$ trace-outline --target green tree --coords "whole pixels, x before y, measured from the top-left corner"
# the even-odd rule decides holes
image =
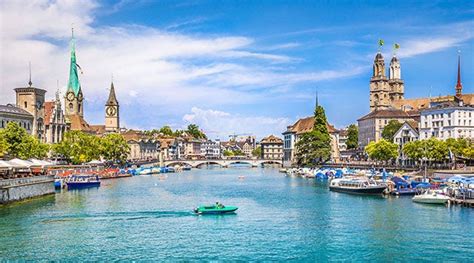
[[[198,125],[194,124],[190,124],[189,126],[188,124],[187,130],[186,132],[196,139],[207,139],[207,136],[200,130]]]
[[[347,133],[348,133],[346,143],[347,149],[356,149],[358,146],[358,127],[354,124],[352,124],[348,126]]]
[[[405,155],[409,158],[416,161],[421,160],[424,156],[424,144],[422,143],[423,142],[418,140],[416,141],[412,141],[405,144],[404,145],[402,150]]]
[[[327,121],[324,110],[323,106],[317,106],[315,110],[314,116],[315,120],[314,125],[312,131],[302,134],[300,138],[296,144],[297,150],[296,157],[299,165],[311,165],[323,163],[329,159],[331,155],[331,139],[327,127]]]
[[[239,149],[235,150],[233,152],[234,157],[235,156],[241,156],[245,155],[244,152]]]
[[[4,130],[0,130],[0,156],[7,154],[12,157],[25,159],[34,158],[44,158],[48,155],[49,147],[47,144],[41,143],[38,139],[33,136],[29,135],[25,129],[21,127],[15,122],[9,122]]]
[[[261,147],[260,146],[256,148],[252,151],[252,155],[255,157],[261,157],[262,151]]]
[[[398,145],[384,139],[379,140],[381,141],[375,142],[370,142],[365,148],[365,150],[370,158],[373,160],[386,162],[392,159],[396,159],[398,156]]]
[[[159,131],[159,133],[160,133],[167,136],[173,136],[174,134],[173,129],[172,131],[171,127],[166,125],[167,126],[163,126]]]
[[[229,150],[224,150],[223,155],[227,157],[234,156],[234,155],[233,151]]]
[[[399,122],[396,120],[391,120],[384,128],[382,132],[382,136],[385,140],[389,141],[393,141],[393,138],[395,134],[400,128],[403,124]]]
[[[95,136],[78,131],[69,131],[64,134],[64,138],[60,143],[53,146],[53,151],[57,154],[62,155],[72,161],[72,163],[77,164],[88,162],[95,159],[99,159],[101,154],[100,138]]]
[[[115,163],[124,164],[127,159],[128,153],[130,152],[130,148],[123,136],[115,133],[111,133],[106,135],[100,139],[100,151],[102,156],[105,160],[114,162]]]

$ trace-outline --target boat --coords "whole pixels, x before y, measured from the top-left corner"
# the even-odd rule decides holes
[[[413,188],[410,183],[409,183],[405,180],[403,178],[394,176],[390,180],[394,186],[394,187],[390,192],[391,195],[401,196],[404,195],[414,195],[419,192],[417,188]]]
[[[56,190],[57,189],[61,189],[63,188],[63,184],[64,182],[62,178],[55,178],[54,185]]]
[[[231,206],[225,206],[221,204],[218,203],[214,205],[210,205],[200,206],[194,209],[194,212],[197,214],[226,214],[235,212],[238,208],[239,207]]]
[[[188,171],[192,169],[192,167],[190,166],[185,166],[181,169],[184,171]]]
[[[98,176],[96,175],[79,174],[75,174],[68,177],[65,181],[66,184],[68,189],[76,189],[92,187],[99,187],[100,185],[100,181]]]
[[[331,180],[329,187],[330,191],[341,192],[352,194],[356,194],[373,195],[382,194],[387,187],[387,185],[383,184],[377,184],[374,180],[370,179],[342,178],[336,179]]]
[[[447,203],[450,199],[451,198],[441,193],[436,191],[431,191],[429,190],[419,195],[414,196],[412,199],[415,202],[429,204],[443,204]]]

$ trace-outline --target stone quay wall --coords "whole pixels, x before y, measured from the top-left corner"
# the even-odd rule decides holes
[[[0,204],[8,203],[9,202],[18,201],[34,197],[55,193],[54,180],[54,176],[36,176],[32,177],[20,178],[4,179],[0,180]]]

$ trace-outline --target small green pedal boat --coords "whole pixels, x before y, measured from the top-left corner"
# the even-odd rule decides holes
[[[194,209],[194,212],[197,214],[222,214],[231,213],[235,212],[238,208],[239,207],[231,206],[225,206],[221,204],[217,203],[219,204],[211,205],[200,206]]]

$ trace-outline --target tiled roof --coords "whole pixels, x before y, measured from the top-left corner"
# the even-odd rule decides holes
[[[104,134],[105,132],[105,125],[90,125],[89,127],[91,131],[92,131],[98,134]]]
[[[446,96],[442,96],[430,98],[420,98],[410,99],[396,100],[393,102],[393,106],[398,109],[402,109],[407,107],[407,106],[412,108],[416,110],[428,108],[431,102],[454,101],[456,96],[452,95],[448,95]],[[462,93],[461,98],[466,105],[474,105],[474,94],[463,94]]]
[[[6,104],[8,105],[0,105],[0,112],[5,113],[7,113],[21,115],[33,118],[33,115],[29,113],[29,112],[25,110],[15,106],[11,104]]]
[[[309,117],[303,118],[297,121],[291,126],[289,126],[289,129],[297,134],[300,134],[312,131],[314,124],[315,120],[313,116]],[[334,126],[328,123],[327,125],[328,131],[329,133],[333,133],[337,131]]]
[[[90,130],[90,126],[85,120],[82,116],[78,115],[68,115],[67,117],[71,125],[71,130],[75,130],[89,132]]]
[[[54,109],[55,103],[54,101],[48,101],[44,103],[44,114],[45,116],[44,121],[44,125],[49,125],[51,122],[52,117]]]
[[[260,143],[263,144],[267,143],[271,143],[276,144],[274,143],[283,144],[283,140],[282,139],[277,137],[273,135],[270,135],[262,139]]]
[[[382,110],[375,110],[366,115],[359,119],[358,120],[358,121],[375,118],[412,118],[416,115],[416,111],[407,112],[402,110],[396,109],[384,109]]]

